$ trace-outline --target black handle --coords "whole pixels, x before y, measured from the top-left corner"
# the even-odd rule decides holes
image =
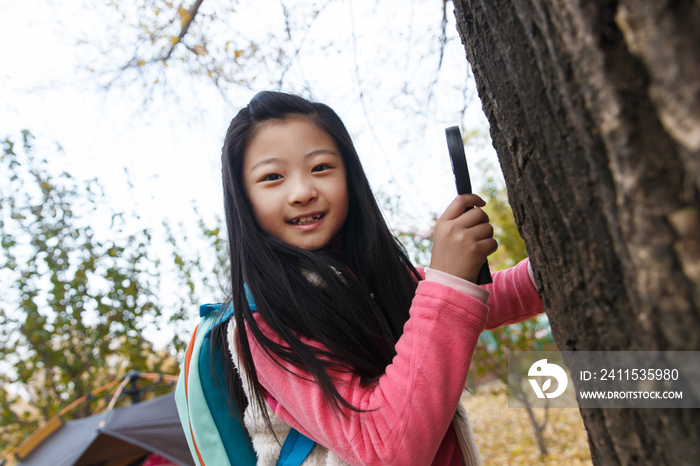
[[[458,126],[445,128],[446,136],[450,158],[457,187],[458,194],[472,194],[471,186],[461,133]],[[483,264],[476,281],[476,285],[490,284],[492,281],[488,261]]]
[[[479,272],[476,283],[477,285],[490,284],[492,283],[492,279],[489,266],[488,261],[483,264],[483,265]]]

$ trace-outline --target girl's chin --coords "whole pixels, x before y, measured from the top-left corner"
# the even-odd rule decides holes
[[[289,238],[287,239],[282,239],[287,243],[305,250],[312,252],[324,249],[331,242],[322,238],[314,239],[316,238]]]

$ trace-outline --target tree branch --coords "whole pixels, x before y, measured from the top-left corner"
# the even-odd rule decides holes
[[[182,40],[186,35],[197,14],[200,7],[204,0],[196,0],[194,4],[190,8],[187,13],[187,17],[183,25],[180,33],[177,39],[172,45],[165,56],[160,60],[165,62],[169,59],[175,48]]]

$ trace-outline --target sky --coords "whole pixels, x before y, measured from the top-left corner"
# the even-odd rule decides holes
[[[488,128],[456,29],[452,4],[447,5],[446,43],[439,73],[441,1],[353,0],[286,2],[267,0],[228,2],[204,0],[201,25],[213,44],[253,39],[263,60],[253,61],[240,72],[249,81],[245,86],[227,85],[218,90],[205,78],[188,76],[175,65],[168,72],[169,95],[156,90],[147,105],[143,98],[149,87],[136,80],[113,86],[108,92],[99,86],[111,76],[105,70],[117,68],[127,59],[139,30],[133,26],[135,16],[126,9],[124,17],[101,1],[24,0],[20,2],[4,2],[0,41],[7,45],[0,50],[0,137],[19,139],[19,131],[28,128],[45,147],[53,170],[67,171],[80,179],[97,178],[117,208],[133,206],[146,226],[157,227],[164,220],[194,229],[193,205],[207,221],[222,215],[220,168],[221,144],[230,119],[257,91],[276,88],[282,73],[272,54],[276,46],[290,54],[281,89],[308,95],[331,106],[341,116],[354,140],[373,190],[400,197],[399,214],[389,218],[393,225],[427,229],[433,214],[440,214],[456,194],[443,129],[457,124],[480,133],[466,148],[475,191],[482,183],[475,161],[484,159],[498,167],[488,136]],[[64,149],[62,154],[50,149],[57,142]],[[223,5],[233,5],[234,11],[223,11]]]

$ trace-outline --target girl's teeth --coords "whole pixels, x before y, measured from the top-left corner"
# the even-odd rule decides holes
[[[316,215],[314,216],[310,216],[301,218],[294,220],[291,221],[292,224],[297,225],[303,225],[307,224],[312,223],[318,220],[323,216],[321,215]]]

